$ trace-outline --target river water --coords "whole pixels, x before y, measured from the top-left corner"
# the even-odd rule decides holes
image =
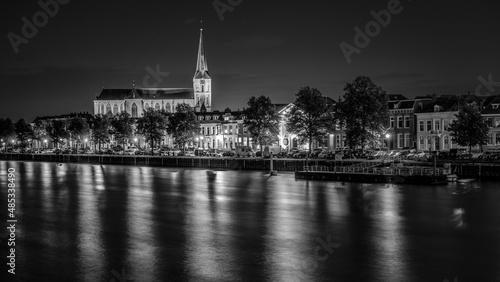
[[[492,181],[478,181],[468,184],[451,183],[439,186],[349,183],[295,180],[293,174],[285,173],[270,177],[262,172],[218,171],[214,178],[208,176],[206,170],[81,164],[0,161],[0,219],[4,225],[7,219],[7,169],[16,169],[16,275],[7,274],[7,242],[2,238],[2,277],[11,278],[3,281],[434,281],[500,281],[500,185]]]

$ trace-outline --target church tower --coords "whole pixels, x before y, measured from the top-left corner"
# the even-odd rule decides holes
[[[200,29],[200,36],[198,53],[196,69],[193,79],[194,97],[195,111],[199,111],[203,105],[207,111],[211,111],[211,89],[211,78],[208,72],[208,67],[204,49],[203,44],[203,38],[202,29]]]

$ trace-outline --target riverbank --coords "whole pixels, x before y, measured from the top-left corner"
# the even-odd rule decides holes
[[[151,156],[132,156],[110,155],[66,155],[44,154],[5,154],[0,154],[0,160],[29,161],[68,163],[104,164],[113,165],[131,165],[144,166],[167,167],[203,168],[220,169],[243,170],[256,170],[269,171],[271,167],[270,159],[254,158],[220,158],[198,157],[173,157]],[[461,160],[451,163],[452,171],[460,177],[485,178],[500,178],[500,163],[491,163],[473,162],[466,160]],[[273,159],[273,170],[282,171],[298,171],[302,170],[306,164],[306,159]],[[323,166],[330,170],[334,170],[334,167],[341,166],[347,166],[363,162],[377,162],[363,159],[336,161],[332,160],[310,159],[307,164],[313,166]],[[433,166],[432,162],[422,162],[404,161],[404,165]],[[444,161],[440,160],[436,165],[441,166],[448,161]]]

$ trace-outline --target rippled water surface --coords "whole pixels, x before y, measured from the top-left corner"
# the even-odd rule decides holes
[[[446,281],[500,281],[500,185],[492,181],[479,181],[468,184],[452,184],[436,186],[343,183],[296,180],[291,173],[270,177],[262,172],[218,171],[214,179],[207,174],[207,170],[98,165],[0,161],[0,220],[5,224],[7,217],[7,168],[16,168],[16,211],[18,220],[16,232],[16,281],[132,281],[432,281],[439,282]],[[6,273],[7,244],[2,238],[3,277]]]

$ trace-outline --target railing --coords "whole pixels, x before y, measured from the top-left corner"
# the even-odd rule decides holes
[[[395,167],[389,168],[369,168],[347,167],[335,167],[335,173],[355,173],[370,174],[393,175],[400,175],[405,176],[416,175],[427,176],[434,175],[434,168],[404,168],[406,167],[399,168]],[[436,169],[436,175],[442,175],[446,174],[447,170],[445,169]]]
[[[322,172],[329,171],[329,168],[326,166],[314,165],[312,166],[304,166],[303,170],[305,171],[318,172]]]

